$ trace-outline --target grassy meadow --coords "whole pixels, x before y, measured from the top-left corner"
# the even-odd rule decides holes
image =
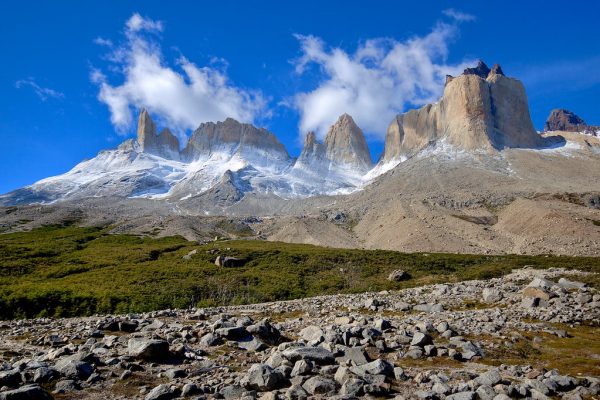
[[[69,226],[48,226],[27,232],[0,234],[0,319],[78,316],[100,313],[119,313],[140,312],[160,309],[239,304],[291,299],[326,294],[396,289],[430,283],[496,277],[509,272],[514,268],[530,265],[537,268],[561,267],[600,272],[600,258],[544,256],[498,256],[419,253],[409,254],[392,251],[324,248],[315,246],[251,240],[219,241],[203,245],[177,237],[158,238],[107,234],[109,229]],[[244,267],[224,268],[215,266],[213,262],[217,255],[235,256],[246,260]],[[403,282],[388,282],[386,277],[393,269],[405,269],[413,278]],[[193,250],[198,250],[190,259],[182,258]]]

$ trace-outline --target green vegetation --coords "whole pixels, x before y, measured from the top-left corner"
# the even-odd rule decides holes
[[[0,319],[46,316],[56,317],[111,313],[139,312],[159,309],[248,303],[290,299],[316,295],[394,289],[431,283],[496,277],[528,264],[537,268],[558,267],[575,268],[587,271],[600,271],[600,258],[586,258],[543,256],[500,256],[437,254],[407,254],[391,251],[335,249],[306,245],[251,240],[223,241],[202,245],[178,237],[156,238],[108,234],[108,229],[68,226],[48,226],[28,232],[0,234]],[[219,268],[212,263],[217,255],[235,256],[249,261],[242,268]],[[413,278],[399,283],[386,281],[387,276],[393,269],[405,269]],[[192,250],[198,251],[188,260],[182,258]]]
[[[567,331],[569,337],[561,338],[546,332],[521,332],[521,337],[509,345],[495,338],[489,340],[498,344],[494,349],[489,348],[481,362],[493,365],[508,364],[528,364],[540,370],[557,368],[562,373],[575,376],[583,374],[592,376],[600,374],[600,365],[597,358],[600,354],[599,327],[587,326],[582,325],[570,326],[563,324],[549,324],[550,327]],[[535,343],[534,338],[540,340]]]

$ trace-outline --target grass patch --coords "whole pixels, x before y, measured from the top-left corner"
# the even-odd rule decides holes
[[[0,319],[8,319],[43,316],[58,317],[111,313],[143,312],[159,309],[242,304],[293,299],[317,295],[400,289],[425,284],[497,277],[524,266],[539,268],[560,267],[600,272],[600,258],[549,256],[502,256],[419,253],[409,254],[392,251],[324,248],[318,246],[249,240],[221,241],[200,245],[177,236],[158,238],[108,233],[110,229],[70,226],[47,226],[27,232],[0,234]],[[243,267],[219,268],[212,263],[217,255],[232,256],[248,260]],[[410,281],[389,282],[386,277],[393,269],[403,269],[411,275]],[[192,250],[198,251],[189,261],[182,258]]]
[[[571,327],[563,324],[552,324],[553,328],[566,330],[569,337],[561,338],[553,334],[542,332],[521,332],[524,338],[518,340],[510,346],[504,346],[494,349],[486,349],[486,355],[480,362],[493,365],[508,364],[528,364],[539,369],[558,369],[561,373],[574,376],[583,375],[600,376],[600,342],[598,338],[600,334],[600,327],[582,326]],[[542,338],[540,343],[533,342],[534,337]]]

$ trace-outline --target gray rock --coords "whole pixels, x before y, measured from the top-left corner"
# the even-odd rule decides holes
[[[6,371],[0,371],[0,387],[5,386],[17,386],[21,381],[21,375],[19,369],[14,369]]]
[[[59,394],[69,393],[72,392],[80,390],[80,388],[78,384],[77,386],[77,382],[71,379],[67,379],[65,380],[61,380],[57,382],[54,389],[54,393]]]
[[[389,274],[387,279],[390,281],[397,282],[405,280],[410,279],[410,276],[406,271],[397,269],[399,270],[394,270]]]
[[[215,329],[215,333],[221,337],[225,338],[229,340],[238,340],[246,338],[249,336],[249,333],[244,326],[237,326],[233,327],[226,327]]]
[[[282,387],[285,383],[285,378],[281,372],[265,364],[253,364],[248,371],[242,378],[240,381],[241,385],[246,388],[261,391],[270,391]]]
[[[128,341],[128,354],[132,357],[149,361],[155,361],[162,360],[169,357],[169,345],[167,341],[154,339],[140,338],[133,338]]]
[[[168,384],[161,384],[152,389],[145,397],[145,400],[168,400],[173,399],[178,397],[180,393],[178,389]]]
[[[552,391],[556,391],[565,392],[571,390],[575,387],[577,382],[572,378],[568,376],[560,375],[552,375],[543,381]]]
[[[461,392],[455,393],[454,394],[447,396],[446,395],[446,400],[474,400],[475,398],[475,392],[469,391],[465,391]]]
[[[366,353],[363,348],[359,347],[353,347],[351,348],[347,348],[343,350],[344,352],[343,356],[342,356],[337,359],[339,363],[340,362],[350,361],[355,365],[360,365],[365,364],[370,361],[367,358]]]
[[[247,340],[242,340],[237,342],[238,347],[247,351],[254,352],[262,351],[268,348],[268,346],[261,340],[255,337],[251,336],[247,338],[245,339]]]
[[[432,391],[436,393],[441,395],[445,395],[451,392],[451,389],[446,383],[442,382],[437,382],[432,386]]]
[[[498,289],[490,288],[484,288],[482,294],[483,301],[487,303],[494,303],[499,301],[503,298],[503,294]]]
[[[40,387],[40,386],[36,384],[34,385],[29,385],[23,386],[17,389],[5,391],[0,393],[0,400],[52,400],[53,398],[50,394]]]
[[[427,333],[419,332],[415,332],[415,333],[411,342],[411,346],[416,346],[423,347],[423,346],[432,344],[432,338]]]
[[[279,330],[270,323],[267,319],[263,319],[257,323],[247,326],[246,329],[249,333],[257,337],[262,341],[268,344],[274,345],[278,344],[281,340],[281,334]]]
[[[475,380],[479,385],[486,385],[492,387],[501,382],[502,379],[500,374],[498,370],[496,369],[492,369],[478,376]]]
[[[300,385],[292,385],[292,386],[288,388],[285,394],[286,398],[290,400],[305,400],[307,399],[309,395],[304,388]]]
[[[352,367],[351,366],[350,371],[358,376],[363,378],[367,375],[382,375],[390,377],[394,377],[394,366],[390,363],[382,359],[378,359],[369,363],[358,366]]]
[[[314,365],[312,361],[308,360],[302,360],[302,359],[298,361],[297,360],[291,372],[290,376],[293,377],[300,375],[304,375],[309,374],[311,373],[314,367]]]
[[[301,330],[299,334],[301,338],[308,342],[317,341],[319,341],[323,339],[325,334],[323,330],[320,327],[313,325],[309,326],[308,326]]]
[[[558,282],[558,286],[562,287],[562,288],[567,290],[582,289],[588,286],[584,283],[575,281],[571,281],[565,278],[560,278]]]
[[[364,391],[365,382],[360,379],[354,378],[350,378],[343,383],[340,389],[339,394],[347,396],[361,396]]]
[[[493,400],[496,395],[497,395],[492,386],[483,385],[478,388],[477,387],[476,393],[477,397],[481,400]]]
[[[199,394],[203,392],[202,390],[197,384],[193,383],[188,383],[183,386],[181,395],[183,396],[181,397],[188,397],[192,395]]]
[[[177,378],[181,378],[187,376],[187,374],[185,370],[180,368],[173,368],[171,369],[170,369],[165,372],[165,376],[172,380]]]
[[[86,380],[94,371],[94,367],[90,364],[82,361],[78,361],[71,359],[67,358],[59,361],[55,364],[55,367],[58,372],[65,377],[71,379]]]
[[[419,358],[423,357],[424,353],[423,349],[419,347],[411,347],[404,355],[404,357],[415,359],[419,359]]]
[[[219,345],[223,343],[223,340],[218,336],[214,334],[209,332],[200,338],[199,343],[202,345],[210,347]]]
[[[49,382],[58,378],[60,374],[56,369],[52,368],[44,367],[40,367],[35,370],[33,378],[33,383],[45,383]]]
[[[309,360],[321,365],[326,364],[332,364],[335,360],[333,354],[329,351],[321,347],[296,347],[290,348],[282,352],[283,357],[289,360],[294,362],[300,360],[300,359]]]
[[[239,399],[243,397],[244,393],[246,393],[246,390],[242,387],[238,385],[228,385],[224,387],[218,392],[226,399]]]
[[[336,391],[336,382],[330,379],[320,376],[313,376],[306,381],[302,386],[309,394],[314,395],[322,395],[330,393]]]

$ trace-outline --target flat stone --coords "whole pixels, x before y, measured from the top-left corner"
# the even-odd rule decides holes
[[[360,377],[364,377],[367,375],[384,375],[390,377],[394,377],[394,366],[390,363],[381,359],[379,359],[359,366],[351,367],[350,371]]]
[[[288,359],[293,362],[297,361],[301,359],[308,360],[312,361],[318,364],[332,364],[335,360],[333,354],[329,351],[321,347],[295,347],[285,350],[282,354],[284,358]]]

